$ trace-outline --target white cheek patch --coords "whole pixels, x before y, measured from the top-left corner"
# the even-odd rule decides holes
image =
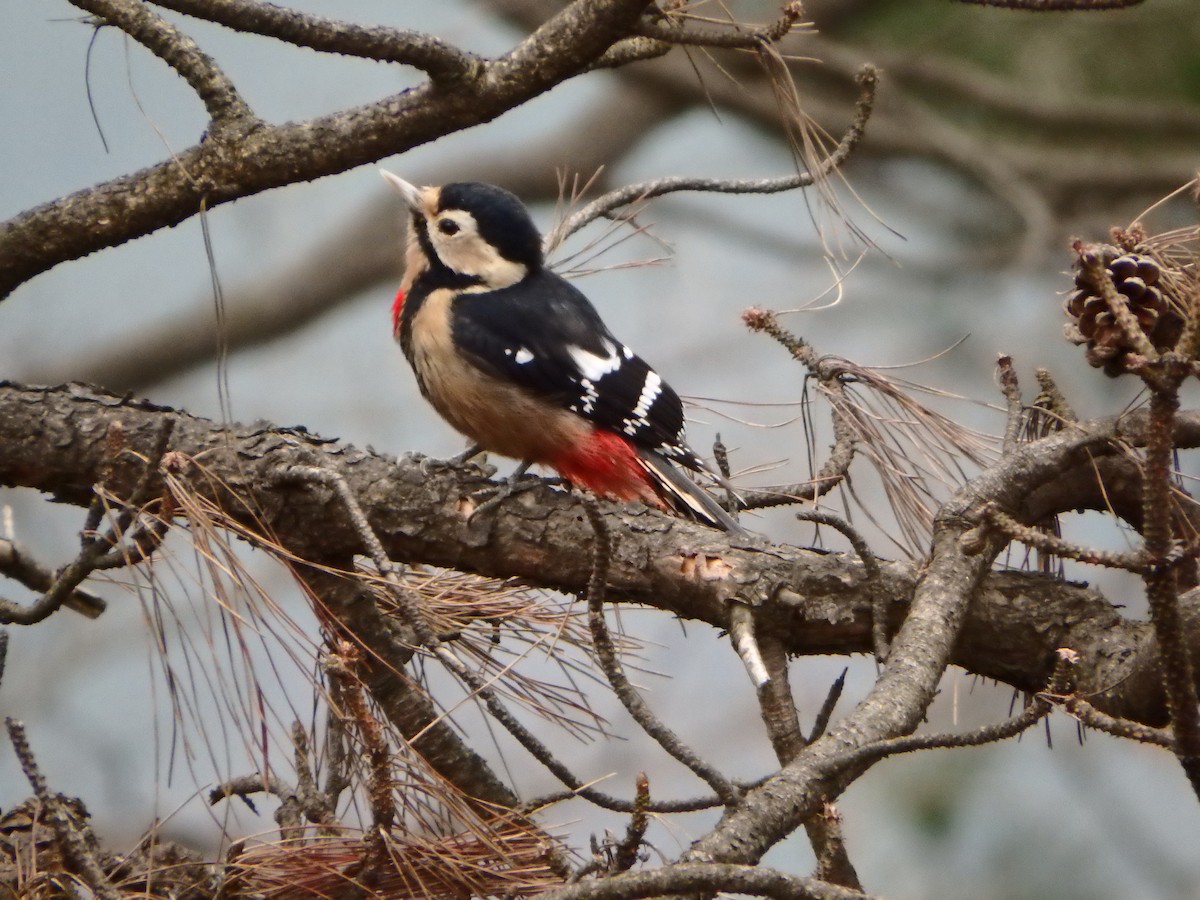
[[[621,359],[617,348],[610,344],[606,344],[608,356],[601,356],[579,347],[571,346],[567,347],[568,353],[585,379],[595,382],[618,369],[621,364]]]
[[[517,364],[526,364],[530,362],[534,359],[534,355],[527,348],[521,347],[515,353],[514,359]]]
[[[460,210],[452,210],[439,215],[429,214],[426,218],[426,230],[436,256],[448,268],[460,274],[479,279],[480,283],[465,288],[464,293],[482,293],[500,289],[516,284],[526,277],[528,270],[524,264],[506,259],[478,233],[478,225],[470,213]],[[439,221],[452,221],[460,227],[454,234],[445,234],[438,229]]]

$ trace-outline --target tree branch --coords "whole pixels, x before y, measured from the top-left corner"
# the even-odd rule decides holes
[[[588,606],[588,616],[596,656],[612,689],[635,722],[669,754],[708,784],[727,806],[735,805],[742,794],[731,781],[684,743],[675,733],[653,714],[627,678],[604,619],[604,606],[609,564],[613,548],[613,538],[594,501],[585,498],[584,507],[594,534],[593,569],[585,596]]]
[[[29,589],[42,593],[49,591],[55,580],[54,573],[34,559],[27,549],[11,540],[0,538],[0,573],[16,580]],[[63,601],[63,605],[93,619],[99,617],[108,606],[102,598],[83,590],[75,589],[69,593]],[[4,607],[8,601],[0,600],[0,608]]]
[[[286,465],[320,463],[341,473],[352,485],[389,557],[522,580],[570,593],[584,591],[591,574],[590,560],[578,551],[592,539],[577,499],[553,488],[531,490],[508,500],[482,524],[467,525],[459,501],[488,484],[477,469],[423,471],[418,459],[397,461],[287,429],[219,425],[144,402],[135,402],[76,386],[36,389],[0,382],[0,484],[36,488],[79,507],[88,505],[101,469],[113,494],[132,490],[144,470],[134,459],[122,459],[113,465],[96,437],[120,423],[131,446],[152,444],[165,417],[178,416],[172,447],[221,477],[197,480],[194,487],[251,529],[270,528],[291,552],[304,559],[348,559],[362,550],[358,534],[345,520],[328,516],[327,495],[271,482],[269,474]],[[861,562],[777,544],[764,548],[733,546],[718,532],[635,505],[601,504],[606,515],[620,517],[622,538],[608,569],[610,601],[642,603],[721,629],[728,628],[728,581],[708,580],[712,571],[728,565],[737,575],[739,600],[754,607],[757,628],[778,638],[790,654],[842,654],[870,652],[872,597],[880,589],[895,599],[889,611],[893,626],[909,611],[920,570],[911,564],[881,561],[878,584],[865,579]],[[959,666],[1026,691],[1040,690],[1050,676],[1055,649],[1069,645],[1084,657],[1076,675],[1080,690],[1105,712],[1156,726],[1165,723],[1162,691],[1154,673],[1156,651],[1148,624],[1126,620],[1092,591],[1034,573],[989,573],[972,606],[952,660]],[[1118,454],[1114,445],[1144,440],[1145,414],[1083,423],[1066,432],[1023,446],[1013,458],[1015,490],[1027,490],[1032,483],[1057,482]],[[1178,447],[1200,446],[1200,414],[1187,412],[1178,417],[1175,436]],[[1200,646],[1200,616],[1187,618],[1188,641]]]
[[[858,77],[860,92],[854,119],[832,151],[822,160],[818,169],[774,178],[748,179],[730,179],[682,176],[664,177],[621,187],[598,198],[563,220],[545,239],[547,248],[554,248],[563,240],[597,218],[608,215],[618,208],[674,192],[687,191],[734,194],[772,194],[812,185],[820,179],[828,176],[843,164],[860,143],[873,108],[878,74],[872,66],[864,66]]]
[[[640,35],[666,43],[732,49],[752,49],[781,40],[791,31],[803,14],[802,4],[796,0],[789,0],[783,7],[778,18],[768,25],[748,28],[731,21],[728,28],[703,28],[684,25],[684,15],[668,15],[657,20],[645,19],[638,23],[637,30]]]
[[[103,870],[98,858],[95,838],[86,822],[86,813],[80,804],[80,815],[66,809],[66,799],[63,795],[51,793],[44,777],[40,771],[27,739],[23,723],[11,717],[6,717],[5,722],[9,738],[22,769],[46,817],[57,835],[62,853],[72,870],[77,872],[100,900],[120,900],[121,893],[114,887]]]
[[[435,81],[442,82],[467,77],[480,62],[474,54],[467,53],[434,36],[416,31],[374,26],[364,26],[309,14],[256,0],[151,0],[155,5],[228,27],[239,32],[257,34],[315,50],[413,66],[425,72]]]
[[[770,868],[699,863],[680,863],[647,870],[642,870],[601,879],[586,881],[540,894],[541,900],[633,900],[670,894],[724,891],[779,900],[870,900],[871,895],[818,880],[789,875]]]
[[[69,0],[73,5],[103,19],[105,23],[116,27],[143,45],[178,73],[203,101],[214,128],[224,128],[236,125],[251,127],[256,121],[253,113],[232,82],[210,57],[201,50],[192,39],[156,14],[143,3],[129,0]]]
[[[477,77],[447,86],[430,83],[368,105],[302,122],[259,126],[235,136],[210,132],[200,143],[155,166],[70,195],[24,212],[0,225],[0,300],[31,278],[58,264],[177,224],[202,210],[273,188],[340,172],[415,147],[457,130],[488,121],[580,72],[630,29],[650,0],[575,0],[508,54],[481,66]]]

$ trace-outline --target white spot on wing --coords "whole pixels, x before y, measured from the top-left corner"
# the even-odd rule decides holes
[[[617,370],[621,364],[618,348],[606,342],[607,356],[601,356],[577,346],[568,346],[567,351],[583,376],[590,381],[598,381],[606,375]]]
[[[633,411],[634,417],[641,418],[645,417],[650,408],[661,392],[662,382],[660,376],[652,370],[648,370],[638,401]]]
[[[517,350],[514,358],[516,363],[521,364],[525,364],[531,362],[534,358],[534,354],[526,348],[522,347]]]
[[[585,378],[580,381],[580,385],[584,390],[584,394],[582,398],[582,413],[588,415],[592,413],[599,396],[594,384],[591,380]]]
[[[623,432],[634,437],[641,429],[649,429],[651,425],[647,417],[648,411],[662,391],[662,379],[652,370],[648,370],[638,400],[630,415],[622,420]]]

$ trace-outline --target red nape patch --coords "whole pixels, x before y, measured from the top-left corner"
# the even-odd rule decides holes
[[[566,479],[599,495],[621,500],[641,500],[647,504],[662,508],[667,507],[655,490],[649,475],[630,442],[621,435],[607,430],[593,429],[589,438],[559,455],[551,464]]]
[[[402,286],[398,291],[392,303],[391,312],[393,328],[393,335],[398,337],[400,325],[400,319],[403,309],[406,297],[406,291]]]

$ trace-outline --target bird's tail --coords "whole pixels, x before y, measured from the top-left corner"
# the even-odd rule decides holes
[[[748,532],[720,505],[712,495],[664,457],[651,451],[639,450],[638,457],[659,496],[674,510],[680,514],[735,535],[748,536]],[[719,485],[733,491],[725,479],[711,472],[705,472]]]

